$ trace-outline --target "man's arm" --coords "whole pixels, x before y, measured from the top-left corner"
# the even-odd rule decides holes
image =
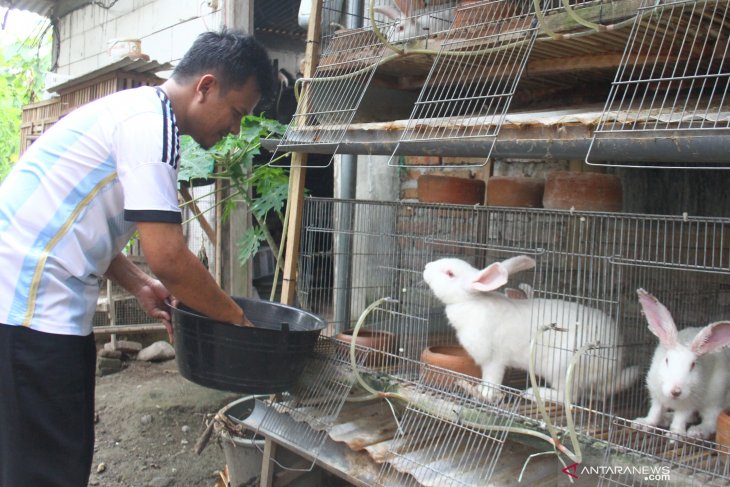
[[[137,222],[142,250],[150,269],[160,280],[173,296],[187,306],[215,320],[247,326],[251,325],[241,309],[217,284],[209,272],[188,248],[182,233],[180,224],[149,222]]]

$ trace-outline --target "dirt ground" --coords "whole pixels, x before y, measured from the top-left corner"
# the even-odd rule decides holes
[[[200,455],[195,454],[195,445],[204,430],[204,420],[241,395],[216,391],[195,385],[180,376],[174,360],[157,363],[142,362],[130,360],[122,371],[97,378],[96,395],[96,446],[89,485],[105,487],[213,487],[226,463],[223,450],[213,438]]]

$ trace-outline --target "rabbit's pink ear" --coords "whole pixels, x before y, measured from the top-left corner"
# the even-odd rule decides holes
[[[406,17],[412,17],[414,10],[413,4],[417,2],[417,0],[393,0],[397,7],[403,14]]]
[[[471,284],[472,288],[478,291],[488,292],[497,289],[507,283],[508,279],[508,273],[505,267],[500,263],[495,263],[478,272]]]
[[[663,304],[658,301],[655,297],[647,292],[643,289],[638,289],[637,292],[641,306],[649,326],[649,330],[658,337],[662,345],[666,348],[670,349],[676,347],[677,343],[677,329],[671,314]]]
[[[525,255],[517,255],[519,256],[512,257],[503,261],[502,264],[506,269],[509,275],[512,275],[519,272],[526,270],[531,269],[535,267],[535,260]]]
[[[697,355],[701,355],[710,352],[716,351],[730,344],[730,322],[723,321],[710,324],[701,329],[690,344],[690,349]]]

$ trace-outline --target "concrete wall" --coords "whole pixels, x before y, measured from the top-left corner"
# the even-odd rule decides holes
[[[57,73],[74,77],[99,68],[113,61],[107,50],[114,39],[136,38],[142,40],[142,52],[148,54],[151,59],[161,62],[177,62],[200,32],[217,29],[222,25],[224,3],[219,1],[218,10],[213,10],[204,2],[169,0],[119,0],[109,10],[93,4],[75,11],[60,19],[60,48]]]
[[[102,67],[114,60],[107,51],[114,39],[136,38],[141,40],[142,52],[161,63],[168,62],[175,64],[187,50],[199,33],[210,30],[217,30],[223,25],[228,9],[236,5],[235,15],[240,17],[239,10],[248,8],[248,0],[220,0],[216,2],[185,0],[120,0],[107,10],[93,3],[62,17],[59,22],[60,46],[57,73],[62,76],[75,77]],[[268,47],[272,59],[278,59],[280,67],[284,67],[293,74],[297,72],[299,62],[304,56],[304,42],[269,35],[256,37]]]

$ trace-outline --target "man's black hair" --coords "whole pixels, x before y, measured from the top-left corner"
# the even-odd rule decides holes
[[[198,75],[208,72],[215,74],[221,84],[221,89],[223,93],[232,88],[237,88],[243,85],[251,76],[255,76],[259,90],[263,99],[270,97],[273,90],[274,81],[272,64],[265,48],[252,37],[245,35],[239,31],[228,29],[224,29],[219,32],[205,32],[200,34],[175,68],[172,75],[173,79],[181,81],[186,81]]]

